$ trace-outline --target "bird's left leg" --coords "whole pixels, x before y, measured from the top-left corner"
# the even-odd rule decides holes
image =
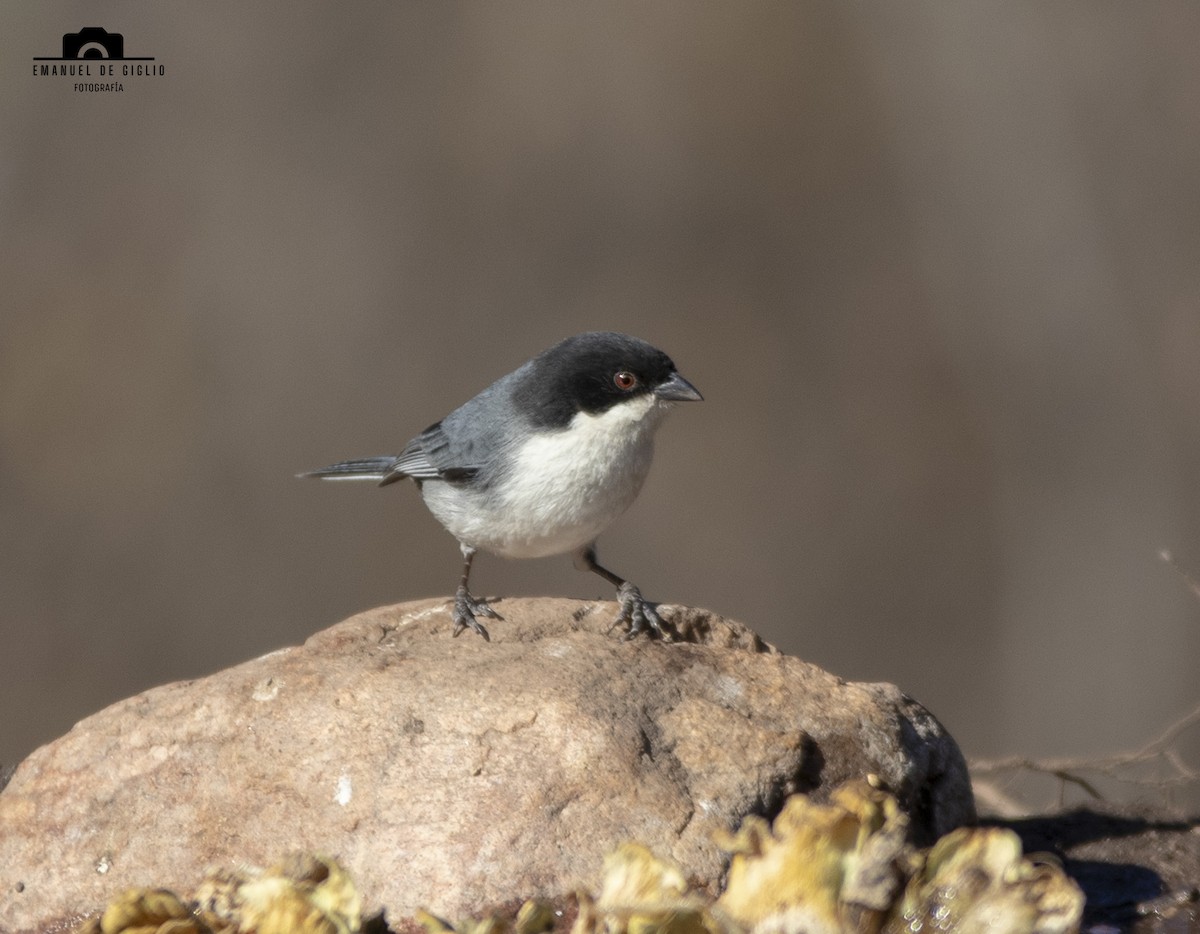
[[[622,625],[628,627],[623,636],[623,640],[632,638],[644,631],[653,630],[665,641],[672,641],[674,635],[659,616],[654,606],[643,597],[638,587],[615,574],[597,563],[594,543],[580,550],[574,558],[578,568],[596,573],[617,588],[617,598],[622,610],[609,629]]]

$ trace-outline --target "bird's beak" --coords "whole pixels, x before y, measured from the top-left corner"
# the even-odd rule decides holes
[[[675,371],[667,381],[658,386],[654,391],[655,395],[659,398],[666,401],[702,401],[703,397],[695,387]]]

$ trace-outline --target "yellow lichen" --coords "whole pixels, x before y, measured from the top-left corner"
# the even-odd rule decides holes
[[[801,794],[790,797],[772,825],[757,817],[747,818],[737,832],[717,841],[733,854],[727,887],[717,902],[717,908],[743,927],[763,927],[811,932],[840,932],[846,930],[877,930],[902,883],[901,872],[912,856],[906,840],[908,822],[892,796],[864,781],[844,784],[834,792],[828,804],[817,804]]]
[[[726,889],[716,901],[690,889],[682,868],[638,843],[624,843],[606,858],[599,895],[579,891],[572,934],[924,934],[935,931],[962,934],[1072,934],[1079,930],[1084,895],[1058,865],[1024,858],[1019,838],[1009,830],[961,827],[922,853],[907,843],[908,823],[895,798],[869,779],[840,785],[822,805],[801,794],[789,798],[773,823],[751,815],[736,832],[721,835],[718,843],[732,854]],[[80,926],[77,934],[356,934],[361,928],[361,899],[347,872],[334,860],[301,854],[265,871],[219,871],[209,874],[190,901],[164,889],[131,890],[114,899],[103,914]],[[452,924],[423,911],[416,918],[430,934],[545,934],[555,927],[556,913],[549,903],[533,899],[523,904],[513,923],[496,916]]]
[[[1036,863],[1022,856],[1021,842],[1013,831],[997,828],[959,828],[940,839],[929,851],[923,867],[911,878],[887,932],[891,934],[916,934],[929,931],[984,932],[995,934],[1065,934],[1078,930],[1085,901],[1080,888],[1054,863]]]
[[[198,886],[196,896],[187,903],[176,894],[164,889],[131,889],[112,901],[100,916],[78,927],[77,934],[355,934],[361,929],[361,900],[347,872],[334,860],[305,855],[291,857],[268,870],[239,872],[215,871]]]

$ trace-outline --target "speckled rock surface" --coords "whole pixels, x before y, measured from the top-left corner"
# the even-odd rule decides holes
[[[452,640],[446,601],[421,601],[364,612],[289,648],[198,680],[165,685],[111,706],[28,757],[0,795],[0,931],[60,928],[128,886],[164,886],[188,892],[210,865],[268,864],[290,850],[335,855],[351,871],[372,912],[384,909],[392,920],[422,907],[461,917],[491,903],[538,894],[555,895],[599,878],[605,853],[631,838],[678,862],[695,881],[714,890],[725,867],[712,832],[736,826],[747,813],[771,814],[793,790],[821,794],[847,778],[875,772],[897,793],[923,843],[974,817],[967,772],[958,748],[930,713],[889,684],[852,684],[764,644],[749,628],[698,609],[663,605],[661,612],[679,630],[678,642],[622,641],[607,632],[615,604],[551,599],[499,600],[490,644],[468,634]]]

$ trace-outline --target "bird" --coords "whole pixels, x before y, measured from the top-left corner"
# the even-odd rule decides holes
[[[699,391],[681,375],[668,355],[640,338],[617,332],[586,332],[569,337],[538,354],[411,439],[397,455],[351,459],[297,475],[325,480],[364,480],[386,486],[408,478],[414,481],[429,511],[458,541],[464,563],[453,603],[454,637],[469,628],[489,642],[490,634],[479,618],[504,619],[468,588],[473,559],[480,550],[507,558],[529,559],[571,553],[578,569],[595,573],[616,587],[620,612],[609,629],[624,626],[624,639],[651,632],[668,641],[671,633],[637,586],[597,563],[596,538],[636,500],[652,462],[655,432],[674,403],[703,400]]]

